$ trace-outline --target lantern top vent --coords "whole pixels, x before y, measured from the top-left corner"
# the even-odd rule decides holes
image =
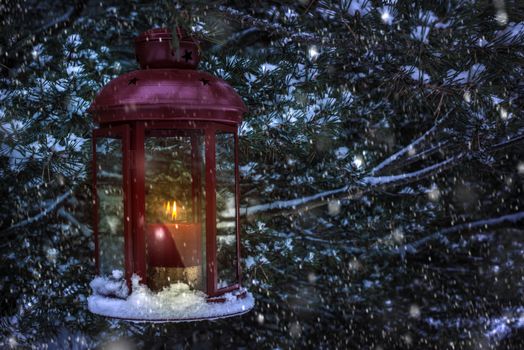
[[[110,81],[98,94],[88,110],[93,116],[95,122],[102,124],[146,120],[194,120],[218,122],[239,125],[242,120],[242,116],[247,110],[241,98],[228,83],[208,73],[195,70],[200,59],[197,41],[180,29],[176,30],[179,45],[178,49],[173,49],[171,31],[167,29],[152,29],[141,34],[135,39],[136,55],[141,69],[124,74]]]
[[[166,28],[161,28],[151,29],[140,34],[135,40],[135,49],[137,61],[142,69],[168,68],[191,69],[196,69],[200,60],[200,54],[198,41],[187,33],[184,29],[177,27],[175,33],[177,38],[178,48],[173,43],[173,34],[171,30]]]

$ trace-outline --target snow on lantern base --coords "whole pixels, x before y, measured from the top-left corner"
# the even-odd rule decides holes
[[[153,292],[146,286],[139,283],[140,277],[133,275],[132,280],[132,292],[125,300],[113,296],[126,297],[122,294],[111,296],[99,294],[116,288],[114,279],[102,277],[97,277],[90,283],[94,294],[88,297],[88,309],[93,313],[104,316],[122,319],[135,322],[184,322],[208,319],[216,319],[239,315],[247,312],[254,307],[254,297],[244,289],[235,292],[227,293],[222,296],[223,302],[208,302],[206,294],[200,291],[190,289],[189,285],[182,283],[174,283],[157,293]]]

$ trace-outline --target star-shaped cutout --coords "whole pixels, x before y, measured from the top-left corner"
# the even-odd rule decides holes
[[[128,85],[136,85],[136,84],[139,79],[135,77],[133,78],[130,80],[129,79]]]
[[[208,80],[204,78],[200,79],[200,81],[201,81],[203,85],[208,85],[210,81],[211,80]]]
[[[185,52],[183,56],[182,57],[186,62],[186,63],[190,61],[191,59],[192,61],[192,51],[185,50]]]

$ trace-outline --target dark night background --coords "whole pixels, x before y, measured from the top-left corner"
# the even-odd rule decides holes
[[[0,348],[103,349],[225,348],[486,349],[520,349],[524,347],[524,120],[523,116],[524,4],[519,0],[466,0],[388,1],[384,0],[208,2],[62,1],[2,0],[0,6]],[[173,27],[175,23],[190,27],[201,41],[204,52],[200,68],[226,80],[237,90],[249,109],[241,129],[241,184],[243,215],[244,285],[256,295],[256,308],[244,317],[184,324],[132,324],[91,315],[85,306],[94,269],[89,166],[92,129],[96,127],[86,110],[98,91],[112,79],[137,68],[132,38],[153,27]]]

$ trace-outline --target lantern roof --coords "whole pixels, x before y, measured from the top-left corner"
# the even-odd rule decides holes
[[[136,57],[142,69],[125,74],[110,81],[98,94],[88,110],[93,115],[95,122],[103,123],[139,120],[191,120],[212,121],[239,124],[242,120],[242,116],[247,110],[241,98],[228,83],[208,73],[196,70],[200,57],[197,41],[180,29],[175,30],[179,44],[177,50],[172,47],[171,31],[167,29],[153,29],[140,34],[135,40]]]

